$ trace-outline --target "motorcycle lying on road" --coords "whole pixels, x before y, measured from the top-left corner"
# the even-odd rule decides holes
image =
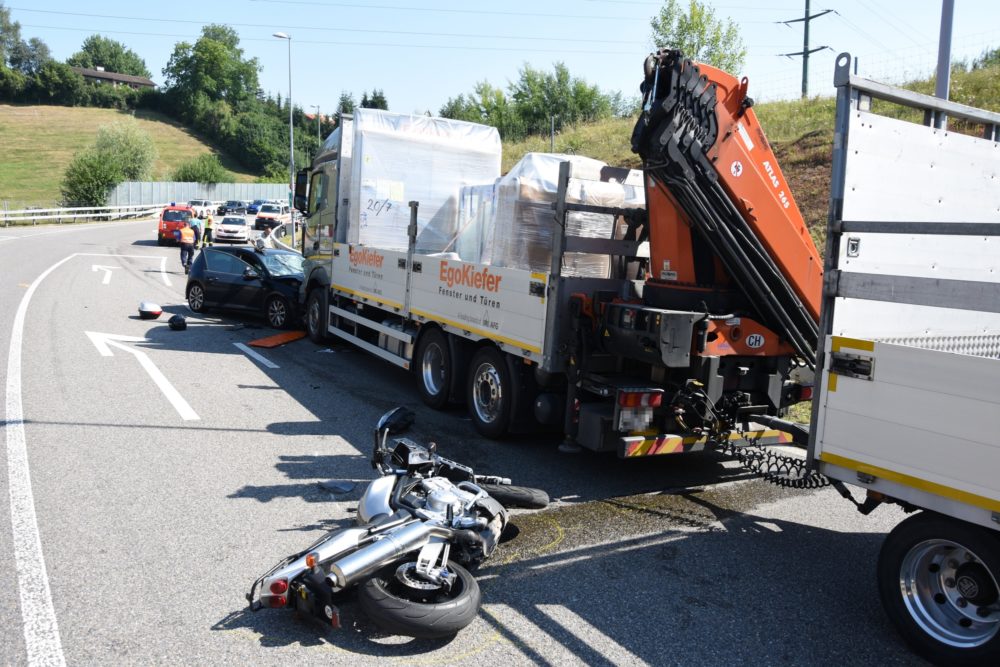
[[[371,463],[379,476],[366,487],[357,507],[357,526],[332,531],[303,551],[286,557],[254,582],[247,596],[252,612],[264,608],[290,608],[340,628],[339,600],[355,586],[361,607],[375,623],[388,632],[420,638],[438,638],[452,635],[471,623],[478,613],[481,598],[478,583],[470,572],[493,553],[509,520],[507,507],[543,508],[549,500],[545,491],[510,485],[510,479],[475,474],[471,468],[439,456],[433,443],[426,447],[399,435],[413,423],[415,413],[400,406],[382,416],[377,425]]]

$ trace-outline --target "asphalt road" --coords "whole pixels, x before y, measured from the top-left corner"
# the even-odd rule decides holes
[[[522,438],[496,444],[479,438],[460,408],[438,414],[421,406],[409,374],[345,345],[317,346],[306,340],[263,352],[275,369],[248,357],[236,345],[273,333],[260,321],[219,316],[190,317],[187,332],[169,331],[165,315],[187,312],[177,249],[156,247],[152,221],[103,225],[0,230],[0,351],[18,343],[15,315],[29,291],[20,344],[21,373],[4,364],[6,457],[0,459],[0,582],[0,663],[28,664],[29,656],[75,664],[457,664],[597,664],[706,665],[913,664],[917,662],[891,630],[877,600],[873,566],[883,536],[903,515],[889,507],[864,518],[831,490],[789,492],[750,478],[729,462],[702,455],[630,462],[591,454],[560,456],[551,437]],[[487,472],[546,489],[556,501],[547,511],[517,513],[518,532],[478,574],[485,602],[476,622],[451,640],[421,641],[384,635],[350,601],[342,607],[344,629],[328,630],[275,610],[249,614],[243,597],[253,579],[279,559],[352,518],[352,507],[372,472],[367,461],[372,428],[379,415],[398,404],[417,410],[416,439],[437,440],[442,453]],[[158,301],[167,312],[157,321],[138,320],[137,305],[143,299]],[[21,390],[25,460],[15,452],[22,425],[11,413],[11,392]],[[352,492],[335,497],[318,485],[329,478],[356,482]],[[101,353],[107,335],[137,338],[109,346]]]

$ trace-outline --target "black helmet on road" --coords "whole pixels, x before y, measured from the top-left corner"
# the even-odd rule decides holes
[[[176,331],[181,331],[186,330],[187,326],[186,319],[184,316],[177,314],[169,318],[168,323],[170,329]]]

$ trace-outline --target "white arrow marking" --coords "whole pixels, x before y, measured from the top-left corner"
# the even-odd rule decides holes
[[[109,266],[94,264],[92,267],[92,272],[104,271],[104,276],[102,282],[102,284],[106,285],[110,284],[112,273],[112,271],[118,268],[114,266]]]
[[[111,346],[134,355],[147,373],[184,420],[200,420],[199,416],[144,352],[124,345],[125,342],[149,342],[146,338],[110,334],[86,331],[86,335],[90,338],[100,354],[107,357],[113,356]]]

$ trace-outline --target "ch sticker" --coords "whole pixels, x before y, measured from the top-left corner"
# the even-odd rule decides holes
[[[765,344],[765,338],[763,335],[755,333],[750,335],[746,337],[746,346],[752,349],[757,349],[763,347]]]
[[[731,174],[735,177],[740,177],[743,171],[743,165],[738,159],[731,164]]]

